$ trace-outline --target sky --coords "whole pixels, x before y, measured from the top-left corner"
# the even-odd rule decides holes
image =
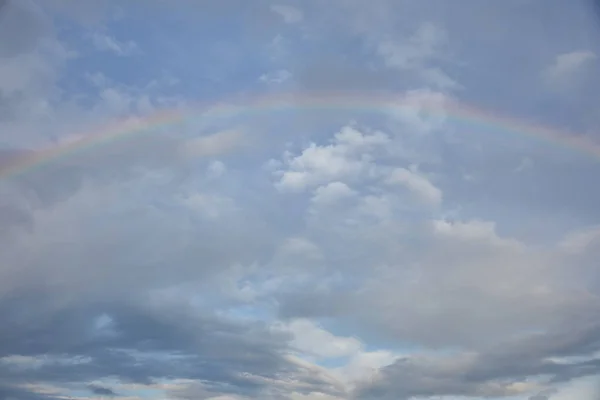
[[[597,400],[600,371],[600,189],[596,183],[600,172],[600,9],[590,0],[369,0],[208,0],[1,0],[0,5],[0,400],[114,399],[119,400],[488,400]]]

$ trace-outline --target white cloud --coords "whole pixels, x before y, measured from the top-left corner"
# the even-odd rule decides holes
[[[312,143],[297,156],[288,153],[284,154],[284,162],[287,168],[276,172],[280,177],[276,185],[281,190],[303,191],[307,188],[328,183],[337,180],[349,179],[353,180],[358,179],[361,175],[370,173],[373,167],[370,154],[372,150],[382,147],[390,141],[389,137],[383,133],[377,132],[370,134],[365,134],[350,126],[346,126],[339,132],[335,134],[333,139],[329,145],[319,145]]]
[[[432,23],[423,23],[416,31],[413,35],[404,42],[398,43],[391,41],[385,41],[380,43],[378,47],[378,52],[384,59],[387,65],[403,69],[418,68],[422,66],[423,62],[437,55],[437,51],[440,45],[443,44],[446,38],[444,32]]]
[[[422,69],[421,74],[425,80],[427,82],[431,83],[434,87],[438,88],[443,91],[447,91],[459,89],[464,88],[457,81],[453,79],[446,73],[440,68],[430,67]]]
[[[181,153],[186,157],[191,158],[217,156],[230,151],[245,144],[243,131],[236,129],[231,130],[226,130],[195,138],[188,140],[181,145]]]
[[[429,205],[437,207],[442,203],[442,193],[440,189],[435,186],[424,176],[415,171],[404,168],[397,168],[392,170],[385,182],[391,185],[403,185],[416,196],[417,200],[421,201]]]
[[[593,249],[597,246],[600,240],[600,227],[596,226],[595,226],[568,233],[562,240],[559,245],[564,251],[571,253],[580,254]]]
[[[227,168],[225,164],[221,161],[217,160],[213,160],[209,165],[207,169],[207,175],[212,178],[217,178],[222,176],[227,172]]]
[[[334,358],[347,356],[355,354],[361,350],[362,346],[361,342],[355,338],[339,337],[334,335],[307,319],[296,319],[278,328],[291,332],[294,336],[292,343],[295,348],[306,354],[312,355],[318,358]]]
[[[434,234],[437,236],[466,241],[483,242],[488,242],[496,245],[519,246],[518,242],[514,240],[500,238],[496,232],[496,225],[494,222],[478,220],[474,220],[466,222],[456,221],[452,222],[444,220],[432,220],[431,224]]]
[[[421,24],[411,36],[405,39],[382,39],[377,46],[377,52],[387,67],[401,70],[414,72],[426,83],[438,89],[445,90],[458,89],[462,87],[458,82],[450,77],[441,67],[431,66],[432,62],[446,57],[444,51],[448,40],[446,32],[436,25],[430,22]]]
[[[534,162],[531,158],[527,157],[524,157],[519,164],[514,170],[514,172],[519,173],[530,170],[534,167]]]
[[[595,400],[599,395],[598,380],[598,376],[590,376],[592,377],[578,379],[566,385],[567,386],[556,391],[548,398],[552,400],[562,400],[585,399]]]
[[[354,389],[360,385],[373,380],[377,377],[381,368],[388,366],[394,363],[400,356],[395,354],[390,351],[379,350],[377,351],[364,351],[356,352],[349,360],[347,364],[334,370],[334,374],[338,376],[341,381],[345,382],[349,388]]]
[[[317,392],[314,392],[306,394],[300,393],[294,393],[290,394],[290,400],[342,400],[343,398],[322,393]]]
[[[225,215],[236,211],[237,207],[232,199],[227,197],[213,194],[193,193],[182,200],[185,205],[194,213],[210,219],[217,219]]]
[[[301,237],[291,237],[286,239],[282,244],[279,250],[279,254],[288,257],[305,257],[311,259],[316,259],[321,258],[321,252],[319,248],[316,244],[305,238]]]
[[[271,10],[276,13],[288,24],[295,24],[300,22],[303,20],[304,16],[302,11],[295,7],[287,5],[276,4],[271,6]]]
[[[289,80],[293,76],[291,72],[287,70],[283,69],[284,70],[278,70],[270,73],[264,74],[260,76],[259,80],[271,84],[280,84],[285,82]]]
[[[118,90],[118,89],[109,87],[102,90],[99,95],[102,100],[103,100],[102,105],[106,110],[109,113],[118,115],[129,111],[133,100],[131,96]]]
[[[361,198],[356,210],[357,214],[369,217],[374,217],[382,221],[389,221],[393,215],[393,199],[385,195],[366,195]]]
[[[553,63],[545,68],[542,73],[543,78],[547,84],[554,87],[571,83],[586,65],[597,59],[597,55],[593,52],[589,50],[579,50],[557,55]]]
[[[435,220],[425,225],[407,227],[404,232],[390,231],[386,236],[381,226],[382,237],[390,243],[382,248],[382,239],[367,242],[363,236],[356,235],[347,237],[339,229],[331,232],[339,241],[348,240],[344,247],[351,249],[368,244],[374,253],[369,259],[369,278],[358,292],[345,292],[339,303],[330,295],[312,293],[320,300],[315,300],[315,306],[330,301],[335,303],[332,315],[359,318],[363,326],[382,335],[399,340],[417,341],[426,345],[484,347],[531,329],[550,329],[576,317],[571,312],[595,301],[583,292],[573,292],[564,280],[572,269],[564,268],[572,262],[553,250],[531,248],[510,237],[502,237],[497,233],[494,223],[483,221],[447,221]],[[339,267],[351,275],[347,266]],[[310,311],[306,311],[300,315],[313,315]],[[398,252],[391,251],[395,243]],[[330,224],[330,220],[324,220],[323,224]],[[372,236],[373,226],[368,231]]]
[[[52,36],[47,36],[36,41],[32,50],[27,52],[16,52],[10,57],[5,57],[0,65],[0,106],[1,110],[0,125],[0,140],[9,147],[24,148],[29,148],[47,144],[45,135],[40,132],[41,126],[45,127],[45,134],[48,134],[47,121],[60,112],[60,107],[53,100],[58,93],[57,83],[60,78],[60,72],[66,63],[74,58],[76,54]]]
[[[134,55],[140,52],[138,45],[134,41],[130,40],[125,42],[122,42],[113,37],[100,32],[96,32],[92,35],[91,40],[94,46],[97,50],[102,51],[110,52],[116,55],[121,56],[129,56]]]
[[[446,121],[446,117],[445,106],[449,99],[444,93],[427,89],[417,89],[408,91],[398,98],[397,102],[398,106],[394,108],[394,103],[390,103],[390,109],[389,114],[392,119],[405,124],[412,133],[417,135],[430,133],[443,127]]]
[[[294,338],[292,342],[293,347],[301,352],[313,362],[317,362],[320,360],[333,358],[343,360],[341,366],[329,369],[327,373],[336,383],[344,388],[344,392],[349,393],[358,386],[373,379],[377,374],[380,368],[390,365],[400,357],[389,351],[380,350],[370,351],[364,349],[364,344],[356,338],[352,337],[336,336],[313,321],[306,319],[295,319],[289,322],[276,324],[273,328],[291,333]],[[319,396],[316,392],[311,396]]]
[[[318,187],[315,191],[312,200],[315,205],[320,206],[335,205],[339,201],[356,195],[356,192],[342,182],[336,181],[327,184],[323,186]]]

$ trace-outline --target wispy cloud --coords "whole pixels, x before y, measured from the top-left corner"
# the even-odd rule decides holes
[[[593,52],[589,50],[579,50],[557,55],[553,63],[545,68],[543,72],[543,77],[548,85],[559,85],[568,83],[582,73],[581,69],[585,67],[585,65],[597,59],[597,55]]]
[[[276,4],[271,6],[271,10],[281,16],[284,21],[289,24],[294,24],[303,21],[303,12],[299,9],[292,6],[286,5]]]
[[[91,35],[91,40],[94,46],[97,50],[102,51],[110,52],[116,55],[121,56],[130,56],[135,54],[139,52],[140,50],[137,44],[133,41],[120,41],[113,37],[103,33],[96,32]]]

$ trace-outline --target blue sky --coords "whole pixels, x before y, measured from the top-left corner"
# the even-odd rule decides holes
[[[600,17],[592,0],[508,0],[496,3],[473,0],[190,1],[139,1],[9,0],[0,2],[0,399],[338,400],[457,399],[565,400],[595,398],[600,370],[600,283],[597,262],[600,253],[599,156],[582,148],[578,150],[501,125],[456,119],[445,105],[458,101],[483,111],[577,135],[593,147],[598,143]],[[186,114],[184,120],[60,157],[17,176],[1,174],[3,168],[33,152],[61,146],[112,123],[149,118],[165,110]],[[310,107],[324,92],[357,103],[358,107]],[[285,106],[258,109],[257,104],[281,95],[305,100]],[[368,102],[383,97],[409,105],[391,114],[389,104]],[[238,106],[240,111],[215,118],[216,105]]]

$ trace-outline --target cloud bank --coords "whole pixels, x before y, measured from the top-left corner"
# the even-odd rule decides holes
[[[0,0],[0,399],[50,400],[65,399],[359,400],[496,398],[548,400],[597,398],[600,369],[600,192],[593,183],[598,175],[597,135],[600,80],[596,67],[600,32],[591,2],[517,1],[485,3],[474,0],[282,2],[228,0],[213,4],[192,1],[98,2]],[[554,132],[574,132],[591,147],[570,148],[526,130],[541,125]],[[505,115],[525,122],[518,127],[499,119],[473,120],[444,106],[447,99],[471,105],[483,115]],[[305,104],[321,93],[334,93],[347,104]],[[270,108],[257,105],[285,93],[286,104]],[[185,116],[158,124],[160,114]],[[389,102],[369,105],[368,98],[389,98]]]

